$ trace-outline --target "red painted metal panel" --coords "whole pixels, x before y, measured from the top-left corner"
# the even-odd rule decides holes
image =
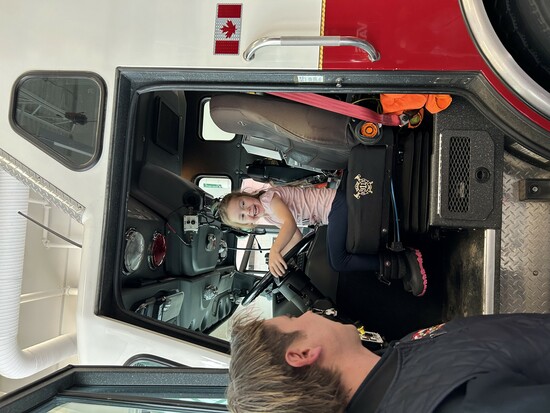
[[[360,8],[357,0],[326,0],[324,35],[342,35],[364,38],[373,44],[381,54],[380,62],[370,63],[365,52],[352,47],[324,47],[323,69],[347,69],[360,70],[365,68],[380,70],[467,70],[479,63],[480,57],[468,34],[457,1],[441,0],[423,0],[415,2],[405,2],[401,0],[366,1],[360,2]]]
[[[378,62],[370,62],[365,52],[354,47],[323,47],[322,70],[386,70],[439,71],[471,71],[482,72],[495,89],[512,105],[527,117],[544,128],[550,131],[550,121],[535,112],[506,87],[487,65],[477,49],[469,34],[461,12],[458,0],[419,0],[415,2],[405,2],[401,0],[364,1],[350,0],[325,0],[324,36],[355,36],[369,41],[380,52],[381,58]]]

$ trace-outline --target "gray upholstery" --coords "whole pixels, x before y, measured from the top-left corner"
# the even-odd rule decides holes
[[[269,96],[245,94],[225,94],[211,97],[210,105],[211,117],[218,127],[227,132],[263,138],[273,143],[286,157],[290,158],[303,165],[321,169],[337,169],[346,167],[350,149],[358,143],[349,136],[347,128],[348,117],[313,107]]]

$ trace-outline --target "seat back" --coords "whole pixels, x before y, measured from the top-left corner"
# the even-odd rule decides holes
[[[283,155],[287,160],[291,159],[299,165],[314,168],[331,170],[345,168],[350,151],[358,142],[351,137],[348,131],[348,117],[313,107],[270,96],[243,94],[226,94],[213,96],[210,103],[210,115],[218,127],[227,132],[265,139],[271,142]]]
[[[385,128],[382,140],[376,146],[360,145],[352,149],[349,160],[346,187],[348,210],[348,227],[347,250],[352,253],[376,253],[392,242],[397,241],[396,231],[403,233],[425,233],[428,229],[428,200],[430,179],[429,175],[430,137],[427,131],[400,131],[396,136],[391,129]],[[397,228],[392,205],[392,183],[399,223]]]
[[[369,254],[378,253],[384,247],[388,240],[390,221],[390,212],[391,200],[390,183],[392,167],[393,144],[371,146],[359,145],[352,150],[350,155],[346,180],[346,199],[348,207],[348,231],[346,247],[349,253],[360,254]]]

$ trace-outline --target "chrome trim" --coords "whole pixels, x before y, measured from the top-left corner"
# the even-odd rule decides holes
[[[495,294],[495,271],[496,231],[493,229],[486,229],[484,235],[484,254],[483,277],[483,309],[482,307],[483,314],[494,314]]]
[[[251,61],[255,56],[255,52],[261,48],[270,46],[314,46],[318,47],[323,46],[353,46],[364,50],[368,55],[370,61],[375,62],[380,59],[380,55],[373,45],[366,40],[348,36],[284,36],[280,37],[264,37],[258,39],[249,45],[243,53],[244,60]]]
[[[518,95],[536,110],[546,117],[550,117],[550,93],[544,89],[525,73],[508,52],[500,41],[493,28],[485,10],[482,0],[460,0],[465,20],[476,44],[494,72]]]
[[[78,222],[82,224],[85,207],[73,199],[49,182],[0,148],[0,167],[8,173],[44,198],[47,201],[56,206],[66,213]]]
[[[439,141],[437,150],[438,154],[437,179],[437,214],[441,215],[442,206],[441,208],[442,201],[441,197],[442,191],[442,184],[443,186],[442,179],[443,181],[442,174],[443,163],[442,156],[442,150],[443,144],[442,142],[443,134],[439,132],[439,138],[438,136]]]

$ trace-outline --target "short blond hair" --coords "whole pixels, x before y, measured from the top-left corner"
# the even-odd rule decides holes
[[[292,367],[285,360],[286,351],[293,341],[300,337],[301,333],[283,333],[273,326],[267,325],[261,320],[246,314],[238,317],[233,324],[231,336],[231,358],[229,370],[230,380],[227,391],[228,406],[231,412],[237,413],[268,412],[281,412],[304,413],[308,412],[325,413],[343,412],[346,403],[346,395],[341,383],[340,373],[319,366],[317,363],[303,367]]]

